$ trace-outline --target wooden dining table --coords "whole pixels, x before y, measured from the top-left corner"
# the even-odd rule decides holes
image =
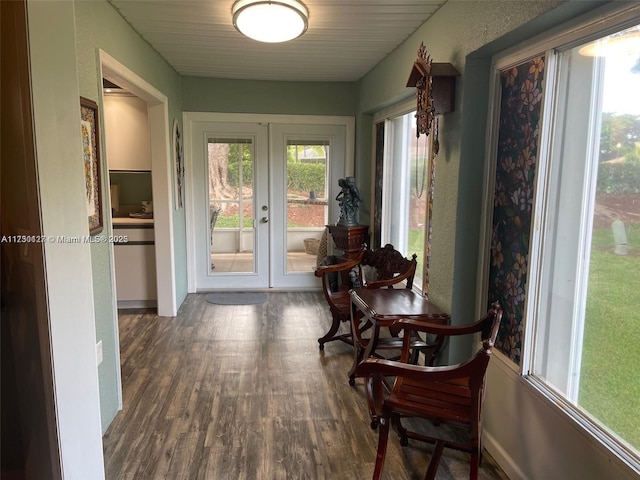
[[[372,356],[380,358],[383,350],[402,350],[403,339],[394,327],[398,320],[405,318],[441,325],[450,324],[450,316],[441,310],[419,293],[407,288],[389,289],[376,289],[358,288],[350,291],[352,310],[352,335],[354,343],[354,361],[349,373],[349,383],[354,386],[356,366],[365,358]],[[436,336],[430,339],[423,339],[416,333],[409,344],[412,351],[410,361],[414,363],[418,361],[418,354],[423,352],[425,365],[433,365],[442,347],[444,340],[444,336]],[[372,392],[367,387],[367,398],[369,405],[373,429],[377,424],[377,419],[373,410]],[[366,330],[368,336],[363,335]]]

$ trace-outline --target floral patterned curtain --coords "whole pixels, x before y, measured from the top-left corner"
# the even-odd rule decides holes
[[[373,206],[373,222],[371,236],[371,243],[370,248],[374,249],[381,247],[382,204],[383,188],[384,149],[385,126],[385,122],[383,121],[376,124],[375,153],[375,180]]]
[[[541,110],[543,96],[545,57],[541,56],[501,71],[501,97],[493,214],[488,297],[489,303],[499,300],[504,311],[496,346],[519,366],[521,358],[521,350],[524,325],[525,299],[532,212],[540,130]]]

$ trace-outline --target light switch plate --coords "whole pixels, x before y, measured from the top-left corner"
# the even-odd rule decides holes
[[[96,345],[96,355],[97,365],[101,364],[103,360],[103,355],[102,340],[100,340]]]

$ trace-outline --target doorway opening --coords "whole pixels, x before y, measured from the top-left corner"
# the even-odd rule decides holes
[[[152,189],[154,218],[155,265],[157,274],[157,307],[159,316],[175,316],[177,312],[174,257],[172,203],[172,180],[170,174],[169,129],[168,100],[166,96],[140,77],[103,51],[100,51],[102,77],[120,86],[146,102],[148,106],[149,134],[151,146]]]

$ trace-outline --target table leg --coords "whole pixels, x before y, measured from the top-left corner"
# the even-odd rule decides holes
[[[432,343],[430,343],[428,347],[425,351],[425,366],[434,366],[436,360],[441,351],[445,339],[445,335],[437,335]]]
[[[354,338],[354,358],[352,366],[349,371],[348,375],[349,379],[349,384],[354,387],[355,384],[355,372],[358,365],[365,357],[364,353],[365,351],[365,346],[362,342],[367,339],[361,339],[356,340]],[[368,340],[366,346],[370,343]]]

